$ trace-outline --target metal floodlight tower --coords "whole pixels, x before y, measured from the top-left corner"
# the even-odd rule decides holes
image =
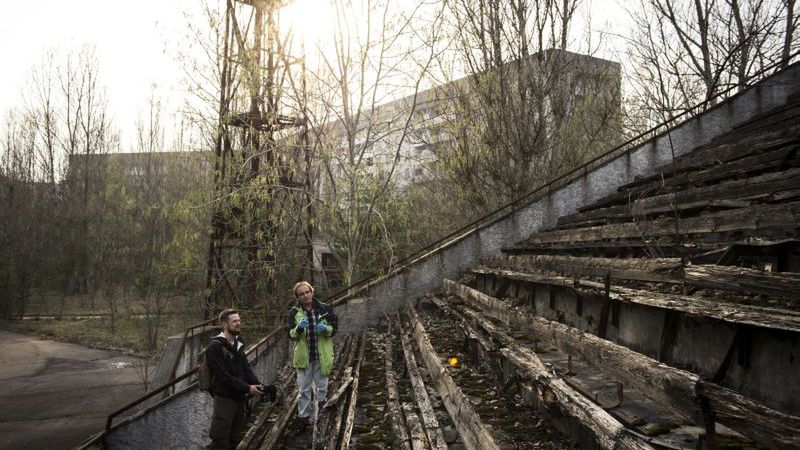
[[[285,55],[287,38],[282,39],[278,26],[278,11],[289,2],[282,0],[227,0],[223,30],[218,117],[214,153],[214,204],[212,212],[206,276],[206,319],[218,307],[231,304],[248,307],[272,295],[275,284],[274,216],[273,215],[275,187],[281,182],[278,149],[274,134],[282,129],[304,125],[305,119],[280,114],[282,84],[289,70],[290,59]]]

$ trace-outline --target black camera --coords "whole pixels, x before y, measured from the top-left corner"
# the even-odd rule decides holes
[[[268,385],[262,384],[260,387],[262,394],[260,397],[260,401],[263,403],[271,402],[275,402],[277,398],[277,388],[273,385]]]

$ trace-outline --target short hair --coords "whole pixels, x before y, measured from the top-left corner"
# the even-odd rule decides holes
[[[293,295],[297,296],[297,292],[298,288],[304,285],[308,287],[310,289],[312,294],[313,294],[314,290],[313,286],[308,282],[306,281],[299,281],[294,285],[293,290]]]
[[[230,316],[234,314],[238,314],[238,311],[235,309],[224,309],[219,315],[219,321],[220,325],[223,322],[227,322],[229,317]]]

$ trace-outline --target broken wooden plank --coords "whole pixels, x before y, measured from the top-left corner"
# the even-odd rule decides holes
[[[705,299],[647,291],[617,286],[612,286],[608,295],[611,300],[676,311],[692,316],[705,317],[735,324],[746,324],[765,328],[797,332],[800,331],[800,312],[790,310],[729,303],[719,303]],[[480,268],[470,271],[477,274],[485,274],[541,284],[560,286],[577,290],[581,289],[598,294],[605,293],[604,283],[586,280],[575,280],[567,277],[548,274],[522,273],[507,270],[485,269]]]
[[[592,204],[579,208],[578,213],[630,202],[639,198],[668,192],[685,187],[711,183],[734,178],[742,178],[754,173],[758,173],[776,169],[785,163],[788,158],[792,158],[792,162],[796,163],[795,159],[798,149],[796,140],[788,142],[774,150],[718,165],[713,165],[709,167],[694,167],[690,171],[673,173],[671,168],[666,172],[662,172],[653,177],[646,183],[637,183],[620,187],[619,191],[604,198]]]
[[[288,398],[292,398],[292,401],[286,403],[287,408],[282,413],[277,421],[273,425],[259,449],[260,450],[272,450],[277,443],[290,418],[296,409],[298,400],[298,393],[297,389],[294,389]]]
[[[507,303],[464,285],[445,278],[444,283],[445,289],[475,307],[507,324],[549,339],[558,347],[567,353],[579,355],[590,364],[600,370],[608,373],[630,385],[658,403],[665,405],[680,415],[696,421],[701,418],[699,406],[696,402],[695,387],[700,378],[689,372],[674,368],[625,347],[560,323],[548,320],[510,307]]]
[[[684,265],[680,258],[613,258],[583,257],[556,255],[510,255],[484,259],[484,267],[491,269],[506,269],[523,272],[536,273],[551,271],[575,277],[602,277],[609,275],[614,279],[660,282],[677,284],[684,283],[690,286],[714,289],[745,294],[761,294],[796,299],[800,296],[800,274],[767,272],[754,269],[707,264],[703,265]]]
[[[466,447],[471,450],[499,450],[499,448],[469,401],[440,362],[439,357],[428,339],[422,324],[412,307],[408,306],[407,309],[414,338],[432,381],[455,425]]]
[[[670,192],[639,198],[633,198],[628,203],[612,206],[599,208],[562,217],[558,221],[559,225],[563,225],[604,218],[611,218],[618,219],[687,209],[696,209],[712,205],[723,206],[722,200],[734,200],[760,194],[766,194],[794,189],[800,186],[800,169],[795,168],[784,171],[769,173],[743,179],[738,179],[702,187],[683,189],[676,192]],[[735,203],[729,207],[742,207]]]
[[[517,345],[501,348],[500,352],[523,374],[527,374],[530,380],[549,391],[549,395],[545,393],[541,397],[542,401],[558,407],[562,412],[574,418],[594,433],[599,447],[607,449],[652,449],[653,447],[632,434],[618,421],[600,407],[579,393],[562,379],[552,374],[531,350]]]
[[[499,351],[516,367],[525,378],[539,385],[544,385],[552,391],[553,399],[547,403],[556,406],[565,413],[575,418],[595,435],[598,443],[602,448],[652,448],[626,432],[625,427],[601,408],[574,390],[545,366],[534,352],[516,343],[514,339],[499,330],[490,322],[468,310],[460,308],[461,312],[467,315],[495,338],[499,339],[503,346]]]
[[[323,407],[325,409],[336,403],[354,380],[352,373],[352,366],[345,369],[345,373],[343,377],[343,381],[337,390],[333,394],[329,396]]]
[[[237,446],[237,450],[243,450],[248,449],[256,436],[261,430],[269,416],[275,408],[277,404],[275,401],[267,405],[261,410],[251,426],[242,438]],[[279,383],[278,392],[289,392],[291,387],[294,382],[294,378],[287,372],[285,372],[278,377],[282,379]]]
[[[610,273],[611,277],[617,279],[623,279],[660,282],[681,282],[681,277],[675,273],[681,269],[683,264],[680,258],[617,258],[583,257],[556,255],[510,255],[487,258],[484,262],[484,266],[519,271],[535,270],[542,271],[552,271],[577,276],[604,277]]]
[[[426,450],[431,449],[421,421],[413,406],[409,403],[403,403],[402,408],[404,415],[410,434],[411,447],[415,450]]]
[[[392,336],[394,336],[393,329],[389,320],[385,316],[385,321],[388,327],[384,349],[385,367],[385,374],[387,390],[387,408],[392,428],[393,431],[399,444],[400,450],[411,450],[411,442],[406,427],[402,408],[399,401],[400,397],[396,381],[396,374],[393,368],[393,351]]]
[[[676,219],[668,218],[580,228],[560,230],[536,233],[527,239],[523,245],[532,244],[599,241],[611,239],[625,239],[636,238],[645,239],[663,236],[681,236],[740,231],[758,232],[771,229],[786,230],[797,230],[797,225],[800,221],[800,201],[777,205],[761,206],[702,214],[695,217]]]
[[[717,421],[740,431],[744,434],[775,449],[800,448],[800,417],[785,414],[767,407],[762,404],[724,387],[710,382],[700,381],[698,391],[701,396],[707,399]]]
[[[367,343],[366,335],[367,331],[365,330],[361,332],[360,343],[360,347],[359,352],[353,373],[352,381],[350,384],[350,393],[347,412],[345,416],[344,424],[344,428],[341,439],[337,448],[340,450],[345,450],[349,448],[355,416],[355,411],[358,395],[358,388],[361,364],[363,360]]]
[[[609,373],[631,385],[650,398],[669,407],[677,413],[701,424],[703,417],[699,400],[702,395],[708,398],[713,413],[718,421],[756,440],[779,445],[770,445],[775,448],[797,443],[800,438],[800,418],[782,413],[716,384],[703,381],[693,373],[671,367],[625,347],[560,323],[548,320],[516,309],[504,302],[472,288],[445,278],[443,283],[446,290],[456,295],[467,303],[508,324],[547,338],[567,353],[573,352],[598,369]]]
[[[760,294],[781,297],[796,300],[800,299],[800,275],[793,273],[767,272],[747,268],[715,265],[689,265],[683,269],[685,279],[687,284],[699,287],[753,294]]]
[[[314,436],[315,448],[318,442],[322,448],[329,449],[337,448],[336,446],[340,433],[343,417],[345,413],[345,402],[337,402],[335,410],[330,413],[322,417],[326,420],[320,422],[316,428],[317,431]],[[360,348],[361,342],[360,337],[355,337],[351,342],[347,356],[345,366],[352,367],[357,353]]]
[[[419,409],[428,440],[432,449],[447,450],[447,445],[440,427],[437,420],[426,389],[425,384],[419,371],[411,344],[409,340],[401,326],[398,317],[397,328],[400,336],[405,358],[408,377],[412,387],[412,392]]]
[[[356,352],[357,352],[358,336],[349,335],[344,338],[339,355],[336,359],[330,375],[329,389],[332,389],[341,384],[343,377],[346,378],[346,374],[352,374],[352,367]],[[326,445],[325,439],[329,438],[332,433],[338,437],[338,429],[339,425],[335,423],[335,429],[331,429],[331,423],[341,416],[343,412],[344,404],[338,402],[330,405],[326,402],[326,408],[319,412],[313,438],[315,448],[321,448]],[[325,410],[330,406],[336,406],[336,410]]]
[[[452,309],[446,302],[435,298],[431,300],[438,308],[451,318],[458,319],[455,323],[458,328],[464,333],[468,340],[473,340],[479,343],[479,345],[487,351],[494,351],[496,350],[495,346],[477,332],[470,326],[463,321],[463,317],[459,316],[457,312]]]

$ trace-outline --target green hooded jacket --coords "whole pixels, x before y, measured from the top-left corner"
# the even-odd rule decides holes
[[[313,303],[313,308],[317,309],[319,314],[319,322],[327,326],[327,330],[317,334],[317,347],[320,364],[321,374],[327,378],[333,365],[333,347],[332,338],[338,330],[338,318],[333,311],[333,307],[314,298]],[[289,337],[294,343],[292,367],[303,369],[307,368],[309,364],[309,352],[307,344],[307,331],[296,326],[303,318],[307,318],[306,312],[300,306],[294,306],[288,311],[287,326]]]

